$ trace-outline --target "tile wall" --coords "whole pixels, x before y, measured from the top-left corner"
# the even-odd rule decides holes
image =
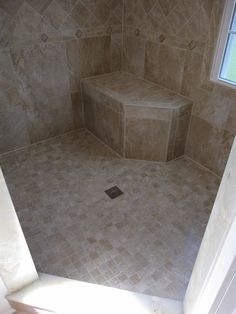
[[[80,0],[0,0],[0,154],[83,126],[83,110],[81,101],[80,78],[121,69],[122,21],[123,0],[102,0],[96,1]]]
[[[186,149],[186,154],[196,161],[219,175],[222,174],[236,131],[236,91],[212,83],[208,80],[220,21],[225,0],[40,0],[0,0],[0,154],[68,131],[83,126],[83,110],[81,102],[80,78],[122,69],[189,97],[194,101],[193,111]]]
[[[218,175],[222,175],[236,131],[236,91],[210,82],[210,70],[219,27],[225,0],[125,0],[124,15],[124,42],[123,69],[179,93],[191,98],[194,102],[193,111],[186,149],[186,154],[199,163],[210,169]]]

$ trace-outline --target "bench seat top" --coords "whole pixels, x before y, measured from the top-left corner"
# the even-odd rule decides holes
[[[191,105],[191,100],[177,94],[173,92],[148,81],[146,81],[126,72],[114,72],[84,79],[81,81],[84,83],[106,95],[114,99],[120,103],[126,106],[134,106],[151,107],[171,109],[177,109],[187,105]]]

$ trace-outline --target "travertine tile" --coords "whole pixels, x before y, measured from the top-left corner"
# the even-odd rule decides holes
[[[79,92],[72,92],[71,95],[72,113],[73,118],[74,120],[74,124],[76,128],[80,128],[84,126],[84,115],[82,95],[81,91],[77,91]]]
[[[72,13],[71,11],[71,16],[77,25],[77,27],[85,27],[88,20],[91,15],[91,13],[85,6],[81,1],[78,1],[74,7],[73,8]]]
[[[201,164],[210,169],[214,172],[220,175],[222,174],[218,169],[217,164],[218,166],[219,151],[220,153],[221,147],[222,137],[223,133],[221,129],[204,120],[193,115],[191,121],[189,136],[188,141],[187,149],[186,153],[190,156],[195,160],[199,161]]]
[[[8,14],[13,17],[14,17],[22,4],[24,0],[10,0],[12,1],[1,0],[0,3],[0,8],[6,12]]]
[[[200,243],[212,206],[219,183],[214,176],[187,160],[181,159],[166,164],[162,163],[124,160],[119,158],[86,131],[79,131],[46,141],[0,158],[0,163],[35,263],[38,271],[129,290],[148,293],[152,295],[182,299],[186,288]],[[125,194],[114,200],[109,199],[103,191],[114,185],[118,185]]]
[[[25,112],[23,110],[19,105],[15,107],[11,107],[4,111],[0,112],[0,124],[1,128],[0,137],[0,153],[2,153],[16,149],[20,147],[25,146],[30,144],[30,140],[28,135]]]
[[[123,69],[128,72],[135,74],[139,77],[143,78],[144,76],[144,71],[145,51],[145,41],[142,39],[138,37],[125,36],[124,39],[124,45],[123,50],[124,48],[123,63]]]
[[[123,113],[120,104],[116,102],[102,94],[98,93],[94,94],[93,88],[92,90],[84,85],[83,90],[84,113],[85,119],[85,126],[99,138],[117,152],[122,155],[124,154],[123,141],[124,134],[123,121]]]
[[[144,78],[191,98],[194,104],[193,112],[195,117],[199,117],[209,125],[208,140],[215,137],[215,129],[219,130],[221,136],[217,144],[220,150],[225,151],[222,137],[225,131],[229,132],[229,136],[236,135],[233,126],[234,116],[230,117],[231,105],[235,97],[230,88],[223,88],[210,81],[211,66],[215,51],[215,47],[225,2],[218,0],[164,0],[156,1],[153,6],[149,1],[131,1],[125,0],[124,23],[124,36],[133,38],[134,44],[130,40],[129,49],[123,49],[123,57],[125,61],[123,68],[131,73],[138,73],[133,70],[138,69],[137,65],[129,68],[125,64],[133,65],[135,60],[139,60],[136,64],[143,65],[143,60],[140,56],[141,52],[145,50],[145,65]],[[187,144],[192,147],[186,151],[190,154],[195,144],[194,153],[189,156],[201,164],[202,148],[196,142],[192,143],[190,136]],[[218,174],[222,172],[222,165],[226,164],[227,154],[218,154],[219,162],[215,162],[213,167]],[[190,135],[199,134],[199,138],[205,137],[199,128],[202,123],[195,123],[193,118]],[[211,160],[215,154],[214,147],[204,152],[205,158]],[[226,91],[221,96],[215,92],[223,89]],[[135,40],[135,34],[139,35],[139,39]],[[229,130],[227,121],[231,121]]]
[[[203,56],[194,52],[190,51],[188,51],[186,55],[185,63],[184,67],[183,78],[182,82],[181,93],[189,97],[193,98],[196,94],[196,86],[201,86],[201,77],[202,79],[201,72],[202,64],[203,60]]]
[[[43,13],[45,9],[49,6],[52,1],[53,0],[39,0],[41,1],[35,0],[25,0],[39,13]]]
[[[57,1],[53,0],[49,5],[46,10],[45,10],[43,15],[46,21],[52,26],[56,29],[59,29],[60,27],[66,19],[67,17],[66,11],[59,5]]]
[[[155,82],[158,84],[174,91],[180,92],[182,79],[184,71],[185,57],[185,51],[180,49],[176,51],[177,50],[162,44],[159,46],[147,41],[145,67],[145,78]],[[155,45],[157,49],[154,54],[154,49],[153,45]]]
[[[130,117],[126,112],[126,123],[125,146],[125,154],[126,158],[146,160],[151,160],[166,161],[167,150],[169,139],[169,122],[165,120],[160,120],[153,118],[150,114],[149,118],[143,116],[140,118]],[[156,111],[158,109],[152,109],[152,111]],[[138,107],[136,110],[140,110]]]
[[[28,131],[31,143],[37,142],[72,130],[75,129],[74,122],[74,118],[72,115],[72,111],[71,100],[70,95],[66,95],[62,96],[58,96],[46,97],[40,102],[31,106],[26,108],[27,121]],[[40,97],[40,93],[35,95]]]
[[[122,49],[123,41],[122,34],[115,34],[111,36],[111,71],[113,72],[117,71],[121,71],[122,67]]]
[[[73,7],[76,3],[77,0],[57,0],[58,4],[68,13],[71,12],[71,11]]]
[[[111,70],[111,40],[110,36],[103,36],[101,37],[87,38],[79,40],[79,55],[81,60],[84,60],[80,64],[80,73],[81,77],[87,77],[110,72]]]
[[[19,111],[24,111],[29,134],[28,135],[33,141],[53,135],[57,135],[74,127],[82,126],[81,106],[77,106],[80,96],[80,78],[112,71],[111,66],[114,71],[121,68],[123,1],[96,1],[96,5],[88,6],[89,1],[85,1],[86,5],[80,0],[17,0],[0,0],[0,60],[1,65],[0,111],[7,115],[8,108],[19,107],[15,111],[11,110],[13,122],[17,117]],[[4,134],[2,141],[7,144],[7,134]],[[111,50],[111,38],[113,38],[112,51]],[[19,143],[23,142],[19,134]],[[3,144],[7,150],[8,145]],[[8,147],[12,147],[10,141]],[[65,111],[64,118],[62,111]]]
[[[127,73],[117,72],[83,80],[84,110],[85,108],[85,125],[95,134],[107,144],[127,158],[146,160],[166,161],[170,159],[176,158],[184,154],[186,140],[191,112],[191,101],[181,97],[152,83],[145,81]],[[119,145],[115,145],[114,140],[110,139],[111,135],[118,140]],[[111,110],[110,114],[106,111]],[[124,120],[123,117],[123,109],[124,111]]]

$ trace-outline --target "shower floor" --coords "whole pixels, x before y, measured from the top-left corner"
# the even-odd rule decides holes
[[[0,157],[0,163],[25,235],[38,271],[84,281],[165,297],[179,299],[183,298],[220,181],[213,175],[184,158],[167,163],[127,160],[121,159],[86,130],[79,130]],[[110,199],[104,191],[116,185],[125,193],[114,199]]]

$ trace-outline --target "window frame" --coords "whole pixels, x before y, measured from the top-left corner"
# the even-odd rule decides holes
[[[226,0],[225,6],[222,18],[220,29],[216,46],[215,53],[213,60],[211,72],[210,76],[210,80],[216,83],[226,86],[230,88],[236,89],[236,83],[225,80],[221,78],[220,77],[221,70],[223,66],[223,62],[226,51],[229,34],[229,31],[234,13],[236,12],[236,0]]]

